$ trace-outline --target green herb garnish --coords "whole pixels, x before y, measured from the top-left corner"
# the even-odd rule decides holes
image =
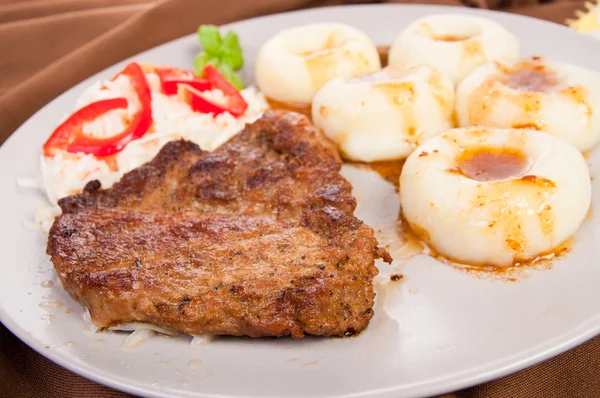
[[[204,68],[207,64],[211,64],[216,67],[227,80],[238,89],[243,89],[244,85],[243,80],[236,71],[242,68],[243,64],[243,53],[237,35],[232,31],[227,32],[223,38],[215,25],[201,25],[198,29],[198,37],[204,51],[198,53],[194,61],[194,70],[197,75],[201,75]]]

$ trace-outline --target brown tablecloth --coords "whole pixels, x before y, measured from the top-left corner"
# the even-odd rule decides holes
[[[302,8],[360,2],[356,1],[316,0],[103,0],[0,0],[0,143],[37,110],[72,85],[124,58],[167,41],[194,32],[200,23],[220,24],[265,14]],[[498,380],[451,394],[446,397],[583,397],[600,397],[600,336],[547,362]],[[124,397],[128,396],[82,378],[50,362],[27,347],[0,324],[0,397],[12,398],[35,397]],[[446,4],[498,9],[562,23],[573,16],[576,9],[584,9],[584,0],[559,0],[555,1],[537,0],[463,0],[407,0],[398,2]]]

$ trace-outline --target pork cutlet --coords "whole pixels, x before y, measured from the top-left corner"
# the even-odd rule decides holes
[[[50,231],[47,250],[65,289],[90,312],[92,320],[99,328],[133,322],[147,322],[193,335],[211,334],[245,336],[290,336],[301,339],[304,335],[335,336],[351,335],[364,329],[373,315],[373,277],[378,273],[373,260],[381,257],[390,262],[389,254],[378,247],[373,230],[353,215],[356,205],[349,182],[340,175],[341,161],[334,146],[303,116],[292,112],[268,111],[264,116],[213,152],[205,152],[192,142],[178,141],[167,143],[152,161],[128,173],[110,189],[102,189],[98,181],[90,181],[81,194],[59,200],[62,213],[55,221]]]

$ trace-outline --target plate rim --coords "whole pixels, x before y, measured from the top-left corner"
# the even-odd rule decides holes
[[[545,361],[570,350],[600,334],[600,313],[569,332],[556,337],[551,340],[531,347],[526,351],[488,363],[482,367],[483,372],[471,369],[454,373],[430,381],[400,386],[394,386],[357,393],[332,395],[331,397],[352,397],[395,396],[394,393],[404,392],[409,397],[437,395],[456,391],[504,377]],[[0,299],[0,322],[16,337],[36,352],[52,362],[84,378],[116,390],[140,396],[157,398],[168,397],[168,393],[127,383],[83,362],[78,364],[59,351],[46,349],[45,345],[28,332],[17,322],[7,314]],[[234,21],[220,26],[226,28],[239,23],[256,22],[291,14],[318,13],[326,9],[388,8],[392,7],[419,10],[430,13],[456,13],[476,15],[505,15],[528,24],[548,25],[561,28],[566,35],[579,36],[577,40],[586,40],[599,46],[598,39],[580,33],[562,24],[533,17],[494,10],[444,5],[422,4],[356,4],[321,7],[288,11]],[[145,53],[195,35],[190,33],[135,54],[105,68],[83,79],[65,90],[34,113],[7,138],[0,147],[0,156],[9,142],[42,111],[56,102],[60,102],[67,93],[74,88],[98,77],[109,69],[117,67],[140,56]],[[182,394],[199,398],[219,398],[232,396],[219,394],[207,394],[196,390],[193,394]]]

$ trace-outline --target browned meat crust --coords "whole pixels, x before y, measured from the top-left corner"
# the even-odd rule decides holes
[[[306,334],[329,336],[351,335],[364,329],[373,315],[373,277],[377,274],[374,259],[388,254],[378,247],[372,229],[353,216],[356,202],[351,193],[351,186],[339,173],[341,162],[335,149],[304,117],[294,113],[270,112],[214,152],[204,152],[190,142],[180,141],[167,144],[151,162],[126,174],[112,189],[102,190],[97,180],[88,183],[83,193],[58,201],[64,213],[56,219],[50,231],[47,251],[66,290],[91,312],[92,320],[101,328],[136,321],[149,322],[195,335],[212,334],[302,337]]]

